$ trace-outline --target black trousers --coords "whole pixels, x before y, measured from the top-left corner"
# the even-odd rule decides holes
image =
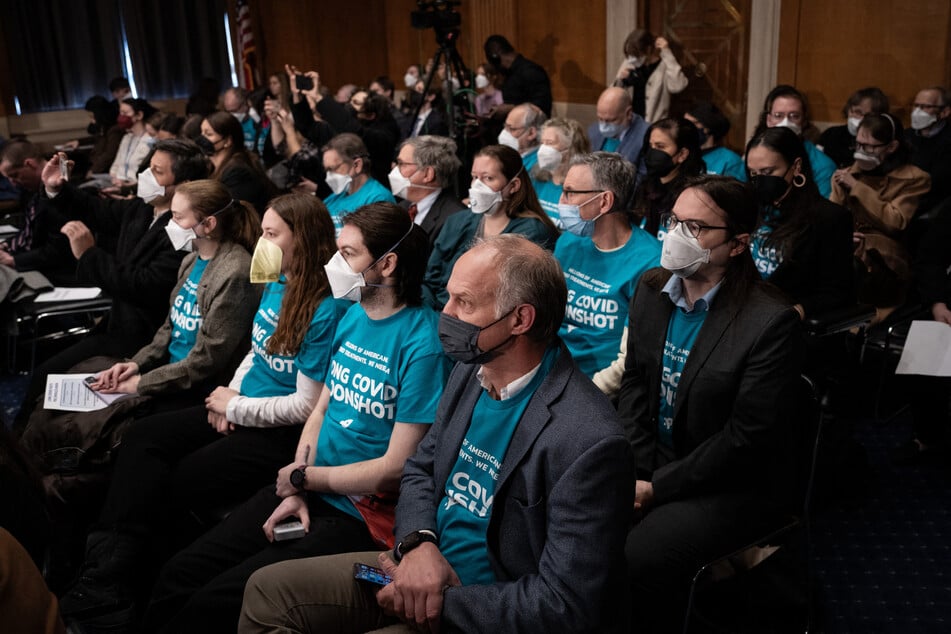
[[[665,633],[682,631],[691,581],[697,570],[707,563],[731,552],[781,525],[782,514],[747,495],[721,494],[670,502],[651,509],[629,532],[625,548],[632,589],[633,622],[637,631]]]
[[[245,584],[256,570],[272,563],[307,557],[378,549],[364,522],[338,510],[314,494],[309,494],[310,532],[298,540],[269,543],[261,527],[281,501],[271,485],[263,489],[233,512],[223,521],[169,561],[161,571],[145,616],[144,631],[157,631],[180,634],[190,632],[236,632]]]

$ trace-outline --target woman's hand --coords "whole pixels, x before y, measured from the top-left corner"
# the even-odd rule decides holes
[[[268,540],[274,542],[274,527],[289,517],[294,516],[299,518],[304,528],[305,532],[309,532],[309,513],[306,501],[303,496],[297,495],[285,498],[275,509],[262,527]]]
[[[222,416],[225,416],[227,412],[227,406],[231,399],[240,396],[240,392],[224,386],[218,386],[205,400],[206,409]]]
[[[133,362],[119,362],[99,374],[96,381],[89,386],[94,390],[106,393],[117,392],[122,392],[123,390],[118,389],[122,384],[127,382],[134,377],[138,377],[139,369],[137,363]],[[137,387],[138,381],[135,382]]]
[[[848,170],[843,168],[835,171],[832,178],[833,182],[839,185],[847,191],[851,190],[857,182],[853,175]]]

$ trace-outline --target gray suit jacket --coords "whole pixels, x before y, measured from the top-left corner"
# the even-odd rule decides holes
[[[634,114],[630,128],[617,148],[616,152],[637,167],[640,174],[647,173],[640,157],[649,125],[640,115]],[[589,126],[588,133],[591,144],[592,151],[599,151],[605,139],[601,133],[597,121]]]
[[[498,582],[492,585],[447,588],[442,617],[446,631],[575,633],[626,631],[627,610],[623,545],[633,508],[634,476],[632,455],[609,402],[579,370],[563,346],[554,366],[535,393],[517,427],[502,464],[487,536],[489,560]],[[458,364],[452,372],[431,429],[405,467],[396,514],[397,540],[416,530],[436,528],[436,513],[481,389],[476,373],[478,366]]]
[[[766,292],[763,284],[757,283],[741,301],[732,288],[724,284],[715,298],[686,363],[675,395],[672,449],[657,440],[657,431],[663,351],[673,303],[660,290],[672,274],[657,268],[642,275],[629,312],[628,347],[617,409],[635,453],[639,478],[653,482],[655,504],[719,493],[744,493],[785,506],[789,501],[794,473],[791,413],[796,410],[797,387],[802,366],[802,341],[798,315],[789,304]]]

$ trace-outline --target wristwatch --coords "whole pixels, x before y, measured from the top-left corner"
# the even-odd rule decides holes
[[[412,532],[407,535],[399,542],[394,550],[394,557],[398,563],[406,554],[415,548],[426,542],[433,543],[438,547],[439,542],[438,538],[434,532],[429,530],[421,530]]]
[[[306,466],[302,465],[291,472],[289,479],[292,486],[293,486],[300,491],[304,491],[306,486]]]

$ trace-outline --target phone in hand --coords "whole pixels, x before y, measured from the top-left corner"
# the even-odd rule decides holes
[[[370,566],[358,562],[353,564],[353,573],[355,579],[379,586],[385,586],[392,582],[392,578],[379,568]]]
[[[59,163],[61,176],[64,181],[69,181],[68,164],[68,160],[64,157],[66,156],[61,154],[59,159]]]
[[[308,76],[299,73],[295,75],[297,89],[302,91],[306,90],[310,90],[314,88],[314,83],[312,78]]]
[[[83,379],[83,383],[90,389],[94,389],[91,387],[99,380],[98,375],[92,375]]]
[[[275,526],[273,531],[274,535],[274,541],[286,541],[302,538],[306,533],[302,523],[298,520],[294,519],[282,523]]]

